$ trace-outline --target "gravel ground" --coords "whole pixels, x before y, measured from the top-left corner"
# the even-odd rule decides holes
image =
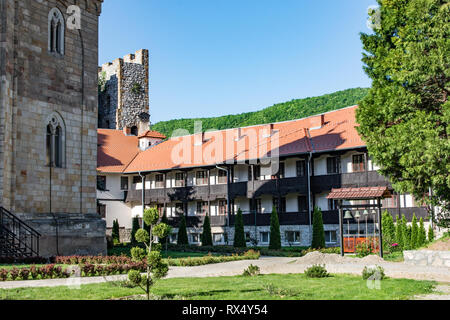
[[[383,267],[387,276],[393,278],[407,278],[421,280],[434,280],[440,282],[450,283],[450,268],[440,267],[418,266],[413,266],[400,263],[386,262],[377,256],[369,256],[362,259],[346,257],[342,257],[336,254],[325,254],[314,252],[300,258],[279,258],[263,257],[258,260],[237,261],[226,263],[217,264],[193,267],[171,267],[167,278],[171,278],[188,277],[192,278],[199,277],[206,277],[229,276],[240,275],[251,264],[259,266],[262,274],[277,274],[302,273],[310,266],[316,264],[325,264],[329,273],[340,273],[360,275],[365,266],[379,265]],[[0,289],[7,289],[27,287],[48,287],[96,283],[125,280],[127,276],[122,276],[99,277],[85,278],[60,279],[29,281],[0,282]]]

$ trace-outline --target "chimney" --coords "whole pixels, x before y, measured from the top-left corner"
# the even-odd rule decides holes
[[[312,117],[311,119],[310,117],[310,129],[313,130],[322,128],[325,124],[325,115],[323,114],[321,115]]]
[[[129,127],[124,127],[123,130],[124,135],[126,136],[130,136],[131,134],[131,128]]]
[[[194,146],[202,146],[204,141],[205,141],[205,134],[203,131],[202,133],[198,133],[194,135]]]
[[[242,128],[238,128],[235,133],[235,141],[237,142],[241,140],[242,138]]]
[[[272,123],[268,125],[267,125],[264,132],[263,138],[269,138],[273,135],[274,129],[274,124]]]

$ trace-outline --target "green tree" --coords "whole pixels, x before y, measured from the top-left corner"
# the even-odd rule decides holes
[[[112,236],[114,244],[119,244],[120,242],[120,228],[118,220],[117,219],[113,221],[112,234]]]
[[[418,247],[421,247],[425,245],[427,240],[426,235],[426,230],[425,230],[423,218],[421,216],[419,223],[419,230],[418,235],[419,233],[418,240]]]
[[[186,219],[184,215],[182,215],[179,227],[177,239],[177,244],[180,245],[188,245],[189,243],[187,232],[186,221]]]
[[[403,245],[403,250],[410,250],[410,233],[408,232],[408,228],[407,221],[405,215],[403,215],[402,218],[402,231],[403,241],[402,239]]]
[[[396,222],[396,243],[398,244],[399,248],[403,250],[404,246],[403,239],[403,231],[402,220],[399,215],[398,217],[397,215]]]
[[[234,243],[234,247],[239,248],[245,248],[246,246],[246,242],[245,235],[243,218],[241,209],[239,209],[236,215],[235,220],[235,226]]]
[[[271,215],[270,234],[270,238],[269,249],[276,250],[280,250],[281,248],[281,242],[280,227],[278,215],[277,210],[274,206]]]
[[[137,232],[140,228],[139,222],[139,218],[137,216],[132,219],[131,242],[131,244],[134,245],[138,244],[135,238],[136,231]]]
[[[359,105],[357,112],[358,130],[375,162],[382,168],[379,172],[388,177],[397,191],[409,193],[420,199],[432,189],[434,196],[423,199],[429,204],[438,206],[443,209],[437,218],[440,223],[448,222],[450,207],[450,156],[450,126],[450,104],[448,100],[450,85],[450,6],[447,0],[377,0],[380,8],[372,12],[372,17],[377,19],[373,33],[361,35],[364,50],[363,59],[365,71],[372,80],[372,88]]]
[[[419,247],[418,238],[419,236],[418,231],[419,233],[419,229],[416,215],[414,213],[413,217],[411,231],[411,241],[410,243],[411,249],[415,249]]]
[[[155,237],[162,238],[168,235],[170,231],[170,227],[166,224],[158,222],[159,220],[159,213],[157,208],[149,208],[144,211],[143,221],[149,226],[149,230],[139,229],[136,233],[136,240],[146,246],[146,251],[138,247],[132,250],[133,260],[137,261],[146,262],[147,266],[147,271],[145,276],[141,275],[140,271],[136,270],[129,271],[128,278],[133,285],[141,287],[147,293],[147,299],[150,300],[150,293],[151,287],[155,284],[156,280],[160,279],[166,276],[169,268],[167,263],[163,261],[162,255],[160,251],[160,245],[153,248]]]
[[[259,111],[240,114],[209,118],[185,119],[181,119],[159,122],[152,126],[152,129],[162,133],[169,137],[173,134],[177,134],[176,129],[182,129],[186,132],[193,133],[195,121],[202,121],[202,128],[204,132],[210,129],[222,130],[225,129],[271,123],[298,119],[339,109],[352,105],[356,105],[360,100],[366,96],[368,92],[368,88],[354,88],[317,97],[313,97],[302,99],[297,99],[272,106]]]
[[[211,232],[211,228],[209,216],[206,216],[204,221],[203,228],[203,232],[201,236],[202,246],[213,246],[212,236]]]
[[[428,232],[428,242],[433,242],[435,240],[435,236],[433,227],[430,225],[432,224],[430,224]]]
[[[382,219],[383,241],[383,245],[385,250],[390,251],[392,247],[392,246],[396,241],[396,234],[394,222],[392,215],[386,210],[383,214]]]
[[[325,248],[325,236],[323,222],[323,218],[322,211],[317,207],[315,207],[313,215],[313,227],[312,244],[312,248],[315,249]]]

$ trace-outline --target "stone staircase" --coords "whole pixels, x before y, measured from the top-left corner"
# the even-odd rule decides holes
[[[0,206],[0,257],[17,258],[35,257],[39,256],[39,240],[41,235],[35,230],[28,225],[13,214],[4,208]]]

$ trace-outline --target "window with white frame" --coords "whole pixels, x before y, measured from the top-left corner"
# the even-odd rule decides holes
[[[300,232],[298,231],[286,231],[285,234],[285,241],[288,243],[300,243]]]
[[[224,243],[224,234],[222,233],[214,233],[213,236],[213,241],[216,243]]]
[[[170,238],[170,242],[172,243],[176,243],[177,241],[177,237],[178,237],[177,233],[171,233]]]
[[[260,242],[264,244],[265,244],[269,243],[270,239],[270,232],[260,232]]]
[[[157,174],[155,177],[155,187],[158,188],[164,188],[164,184],[165,180],[164,178],[164,174]]]
[[[334,244],[337,243],[337,231],[333,230],[331,231],[325,231],[325,239],[326,243],[330,244]]]
[[[201,237],[201,234],[199,233],[192,233],[191,236],[191,242],[196,244],[202,242],[200,241]]]
[[[125,177],[121,177],[121,190],[124,191],[128,190],[128,184],[129,180],[127,176],[123,176]]]
[[[197,171],[196,176],[196,185],[202,186],[200,185],[206,185],[208,184],[207,173],[206,171]]]
[[[65,23],[63,15],[58,8],[54,8],[50,10],[48,17],[48,51],[54,53],[61,54],[59,55],[64,55],[65,37]]]

